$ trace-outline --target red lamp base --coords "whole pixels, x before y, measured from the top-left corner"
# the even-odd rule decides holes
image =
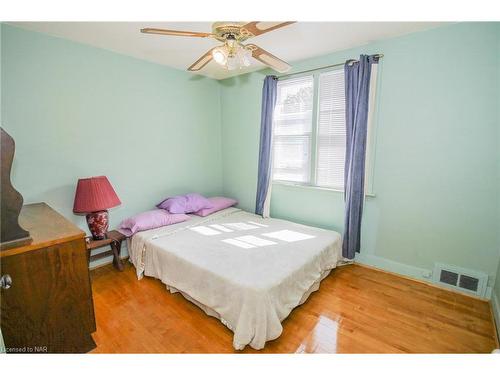
[[[94,240],[101,240],[106,238],[106,234],[108,230],[109,224],[109,218],[107,209],[102,211],[99,211],[90,213],[86,215],[87,224]]]

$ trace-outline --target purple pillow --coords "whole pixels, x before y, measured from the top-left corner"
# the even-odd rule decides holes
[[[213,206],[211,202],[206,198],[199,194],[195,193],[191,193],[189,194],[176,196],[168,198],[161,202],[156,207],[166,210],[173,214],[188,213],[192,213],[203,209],[212,208]]]
[[[212,197],[208,199],[211,202],[212,206],[211,208],[205,208],[195,212],[196,215],[204,217],[216,212],[230,207],[239,203],[235,200],[230,198],[222,197]]]
[[[184,214],[171,214],[164,210],[160,209],[154,209],[156,210],[147,211],[123,220],[119,226],[118,231],[128,237],[138,232],[178,223],[188,220],[190,217]]]

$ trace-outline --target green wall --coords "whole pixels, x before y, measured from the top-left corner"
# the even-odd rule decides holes
[[[374,198],[367,197],[362,234],[362,250],[359,261],[419,278],[433,268],[434,262],[441,262],[486,272],[490,277],[490,288],[496,275],[500,249],[500,239],[498,234],[500,189],[498,174],[500,169],[498,128],[499,79],[498,28],[496,24],[454,24],[312,59],[292,64],[297,71],[338,63],[363,53],[381,53],[385,55],[380,64],[377,108],[375,116],[376,136],[374,182]],[[222,153],[224,188],[225,194],[239,199],[243,208],[254,210],[258,154],[261,90],[264,71],[222,81]],[[271,210],[272,216],[342,231],[343,223],[343,194],[338,192],[273,184]]]
[[[108,176],[123,204],[110,211],[111,227],[115,227],[123,218],[151,208],[166,195],[196,191],[207,194],[220,194],[222,190],[220,97],[218,83],[213,80],[196,77],[188,73],[92,47],[3,24],[1,32],[2,67],[1,71],[2,93],[1,111],[2,125],[16,140],[16,151],[13,172],[13,183],[24,196],[25,203],[44,201],[86,230],[84,217],[73,215],[72,209],[77,178],[99,175]]]

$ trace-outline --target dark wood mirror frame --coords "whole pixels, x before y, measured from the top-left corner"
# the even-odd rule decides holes
[[[24,230],[19,224],[19,216],[23,203],[23,197],[12,185],[10,178],[15,149],[15,143],[13,139],[4,129],[0,127],[1,133],[1,184],[0,188],[1,204],[1,211],[0,250],[2,250],[24,245],[28,243],[32,240],[28,231]]]

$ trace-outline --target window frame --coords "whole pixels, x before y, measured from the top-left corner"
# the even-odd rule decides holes
[[[337,189],[332,187],[316,185],[318,152],[317,143],[318,143],[319,113],[319,94],[320,90],[319,79],[320,75],[331,71],[342,70],[344,69],[343,65],[339,67],[333,67],[318,69],[313,72],[308,72],[293,74],[286,78],[280,79],[283,81],[309,76],[313,77],[313,102],[311,130],[309,178],[309,182],[300,182],[274,179],[274,164],[272,164],[271,173],[271,180],[272,184],[296,187],[310,189],[323,190],[335,192],[344,193],[344,189]],[[372,64],[372,75],[370,83],[369,108],[367,129],[367,142],[365,168],[365,196],[375,197],[373,188],[375,145],[376,137],[375,114],[377,111],[377,103],[376,99],[379,82],[379,64]],[[273,128],[272,145],[272,158],[274,158],[274,130]]]

